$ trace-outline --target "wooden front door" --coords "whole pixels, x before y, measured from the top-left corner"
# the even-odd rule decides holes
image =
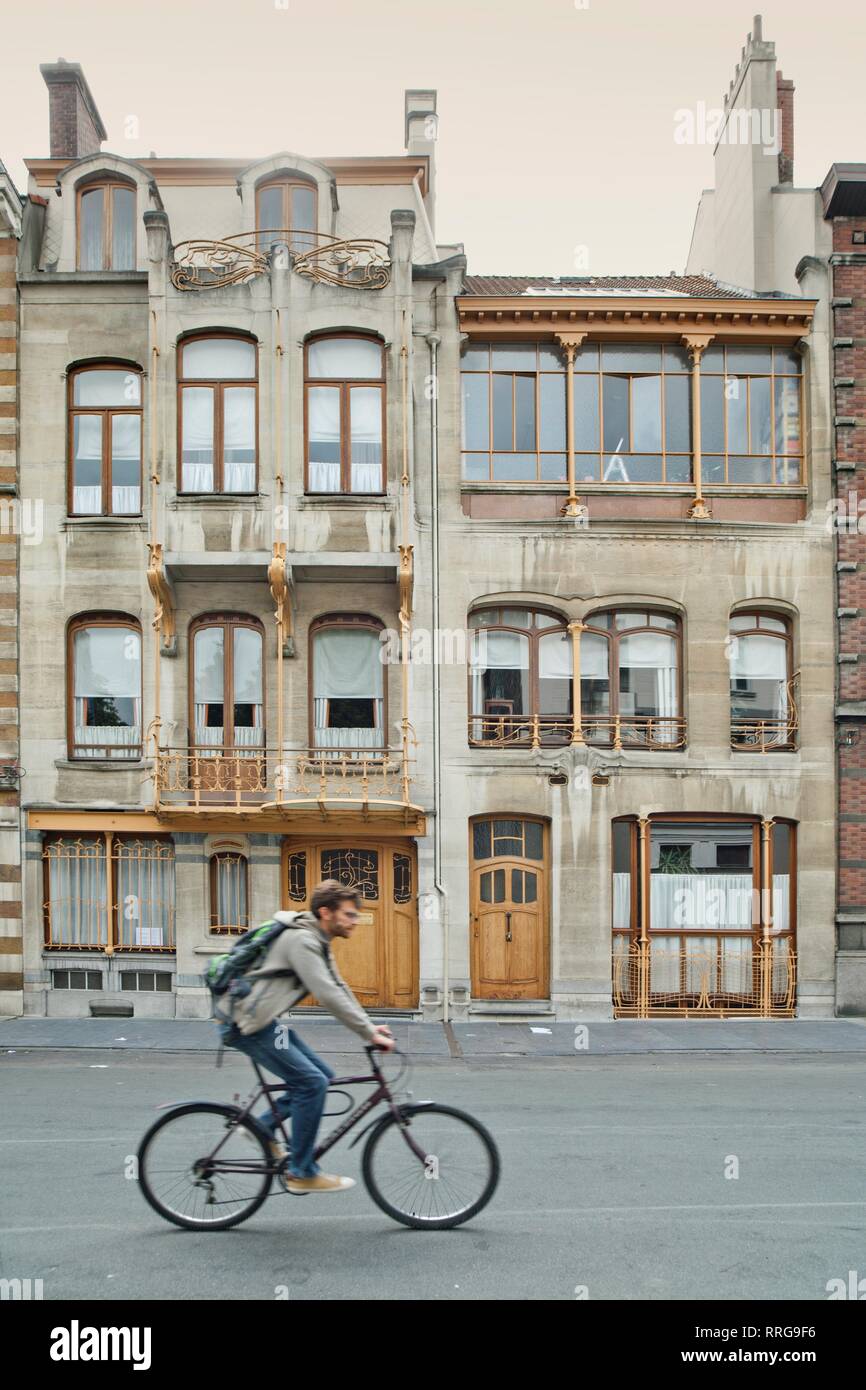
[[[418,1005],[418,938],[415,848],[412,842],[371,842],[345,838],[332,841],[284,840],[282,903],[287,910],[306,910],[314,887],[322,880],[333,879],[359,890],[362,898],[360,921],[350,939],[335,939],[332,948],[338,969],[364,1007],[411,1009]]]
[[[547,828],[538,820],[487,818],[472,823],[470,844],[472,861],[471,948],[472,995],[480,999],[547,999],[549,992],[548,943]]]

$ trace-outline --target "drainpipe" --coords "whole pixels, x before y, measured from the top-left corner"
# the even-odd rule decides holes
[[[434,332],[426,337],[430,349],[431,397],[431,444],[430,448],[431,496],[432,644],[433,676],[433,798],[434,820],[434,887],[439,896],[443,941],[443,1022],[449,1022],[450,968],[450,940],[447,892],[442,879],[442,823],[441,810],[442,792],[441,761],[441,672],[438,636],[440,629],[439,497],[438,486],[438,347],[441,341],[440,335]]]

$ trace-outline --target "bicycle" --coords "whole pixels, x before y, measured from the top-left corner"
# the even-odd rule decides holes
[[[488,1204],[498,1184],[500,1169],[499,1151],[487,1128],[460,1109],[432,1102],[400,1103],[392,1092],[408,1070],[408,1060],[399,1048],[391,1051],[405,1063],[395,1081],[389,1085],[375,1056],[377,1048],[366,1045],[372,1074],[332,1079],[328,1088],[350,1100],[349,1108],[330,1115],[351,1115],[322,1139],[315,1150],[316,1162],[383,1102],[390,1112],[366,1125],[351,1143],[352,1148],[369,1132],[362,1156],[362,1180],[374,1202],[391,1218],[414,1229],[449,1229],[468,1221]],[[273,1159],[265,1136],[250,1112],[261,1097],[285,1090],[285,1083],[268,1084],[257,1061],[250,1059],[260,1085],[245,1105],[190,1101],[174,1105],[145,1133],[138,1150],[138,1180],[145,1199],[165,1219],[188,1230],[226,1229],[247,1220],[263,1205],[276,1178],[285,1186],[289,1157]],[[375,1083],[376,1090],[358,1106],[343,1087]],[[260,1147],[262,1159],[249,1156],[249,1140]],[[291,1145],[281,1118],[277,1127],[288,1150]]]

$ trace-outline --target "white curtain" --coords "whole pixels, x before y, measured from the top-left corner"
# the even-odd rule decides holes
[[[632,926],[631,915],[631,874],[627,872],[614,872],[613,877],[613,929],[618,930],[630,930]]]
[[[376,633],[371,631],[334,628],[318,633],[315,638],[313,651],[314,727],[316,746],[326,748],[376,748],[384,746],[383,711],[383,666],[380,659],[381,646]],[[375,726],[359,728],[329,727],[329,700],[373,700]]]
[[[158,853],[156,848],[161,842],[143,840],[116,843],[114,868],[121,945],[129,947],[151,947],[172,945],[174,940],[175,875],[173,854]]]
[[[373,340],[354,337],[337,337],[310,341],[308,348],[308,378],[313,379],[333,379],[337,380],[380,379],[382,374],[382,353],[381,344]]]
[[[140,488],[136,486],[116,486],[112,486],[112,510],[114,514],[137,514],[141,511],[140,498]]]
[[[340,393],[338,389],[327,387],[309,387],[308,392],[308,491],[338,493],[341,489],[340,441]]]
[[[653,725],[653,739],[658,742],[676,742],[678,737],[676,724],[665,719],[674,720],[678,713],[677,644],[674,638],[661,633],[647,632],[629,634],[621,639],[619,653],[620,669],[651,670],[655,673],[654,706],[658,718]],[[635,689],[633,681],[631,691],[620,693],[620,713],[627,716],[635,712]]]
[[[50,941],[52,945],[106,945],[108,941],[106,894],[107,890],[106,863],[104,844],[88,844],[85,850],[77,846],[77,841],[70,838],[53,843],[49,856],[49,899]]]
[[[224,389],[223,488],[225,492],[253,492],[255,488],[255,392],[252,387]]]
[[[101,478],[102,468],[102,417],[91,415],[75,415],[73,427],[74,466],[73,509],[75,513],[100,514],[102,510],[102,483],[78,483],[79,479]]]
[[[243,856],[219,856],[216,866],[216,909],[217,921],[216,925],[246,927],[247,923],[247,861]]]
[[[215,626],[201,629],[195,633],[194,642],[195,683],[194,698],[195,744],[207,747],[218,746],[224,743],[224,726],[207,726],[207,706],[212,705],[224,706],[224,628]]]
[[[84,628],[76,632],[74,640],[74,738],[77,755],[95,757],[136,757],[141,740],[141,651],[139,634],[126,627],[99,626]],[[88,724],[87,719],[87,700],[95,698],[131,700],[132,704],[132,724],[118,726]]]
[[[472,701],[472,713],[481,715],[484,711],[484,677],[488,670],[515,670],[529,672],[529,649],[528,638],[518,633],[481,629],[473,632],[470,662]],[[479,740],[484,736],[483,720],[473,720],[472,738]]]
[[[75,514],[101,514],[102,486],[74,486],[73,491],[73,510]]]
[[[573,662],[572,641],[569,633],[553,634],[541,638],[539,644],[539,675],[541,679],[554,679],[571,680],[573,671]]]
[[[731,645],[730,669],[732,682],[740,679],[749,681],[774,682],[771,717],[782,720],[787,717],[787,643],[779,638],[757,633],[746,636],[734,636]],[[737,699],[737,691],[732,690],[733,699]]]
[[[213,449],[214,409],[214,394],[211,388],[187,387],[182,392],[182,489],[187,492],[212,492],[214,485]]]
[[[751,874],[724,873],[696,874],[651,873],[650,924],[652,929],[714,930],[718,929],[755,930],[758,924],[752,920],[755,914],[760,918],[759,903],[753,896],[753,883]]]
[[[382,398],[380,388],[354,388],[350,391],[351,437],[351,487],[353,493],[378,492],[382,490]]]

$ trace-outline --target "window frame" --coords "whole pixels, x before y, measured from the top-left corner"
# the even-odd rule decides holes
[[[673,716],[653,716],[659,723],[672,720],[685,726],[684,699],[684,672],[683,668],[684,638],[683,616],[678,612],[656,606],[635,604],[633,608],[629,604],[595,609],[584,618],[581,640],[586,632],[605,637],[608,641],[609,659],[609,715],[599,717],[610,722],[612,735],[616,720],[637,719],[641,716],[624,716],[619,711],[620,677],[619,644],[622,637],[642,632],[656,632],[662,635],[675,638],[677,645],[676,655],[677,667],[677,713]],[[653,626],[652,621],[642,626],[618,628],[615,620],[617,613],[644,612],[650,620],[656,615],[675,622],[674,629]],[[675,745],[646,744],[647,751],[679,751],[685,748],[685,728],[683,728],[683,740]],[[604,614],[611,614],[613,620],[609,629],[593,626],[593,621]],[[612,746],[615,738],[608,740],[589,738],[584,734],[586,742],[596,746]],[[596,717],[585,714],[581,699],[581,721]],[[644,747],[639,744],[629,746]]]
[[[253,615],[228,612],[208,612],[191,619],[188,630],[188,744],[196,760],[223,754],[229,757],[244,754],[251,757],[258,753],[263,755],[267,748],[267,698],[265,632],[263,623]],[[219,745],[198,744],[195,737],[195,679],[196,675],[195,638],[198,632],[210,628],[222,628],[224,632],[223,651],[223,742]],[[235,742],[234,707],[234,641],[226,636],[237,628],[247,628],[256,632],[261,640],[262,710],[262,740],[261,744],[239,745]],[[225,711],[230,708],[232,716],[232,742],[226,741]]]
[[[372,757],[383,757],[387,754],[389,743],[387,736],[389,728],[388,681],[388,664],[382,662],[382,746],[366,750],[358,750],[351,747],[327,746],[320,747],[316,745],[314,666],[314,645],[316,638],[321,632],[338,628],[354,631],[366,629],[377,634],[387,630],[384,623],[370,614],[355,614],[336,612],[321,615],[312,620],[308,629],[307,696],[309,749],[318,756],[339,758],[349,756],[357,756],[360,751],[368,759]]]
[[[312,238],[312,247],[302,248],[289,244],[289,250],[294,254],[302,254],[304,249],[313,249],[317,243],[318,227],[318,186],[316,182],[300,175],[285,174],[265,177],[255,187],[255,216],[257,249],[263,254],[267,254],[270,249],[270,242],[266,247],[261,240],[261,233],[272,231],[297,231],[299,236],[308,236]],[[294,191],[297,187],[314,193],[313,229],[294,228],[292,220],[293,213]],[[278,228],[263,227],[261,217],[261,194],[273,188],[279,188],[282,193],[282,224]]]
[[[728,637],[740,639],[758,634],[775,638],[786,643],[786,699],[788,732],[784,742],[772,743],[768,746],[759,748],[734,742],[734,723],[747,724],[751,721],[741,719],[734,722],[732,709],[733,693],[730,689],[730,672],[729,677],[729,731],[732,751],[739,753],[760,752],[789,752],[797,750],[796,722],[792,728],[792,718],[796,710],[792,689],[792,684],[795,678],[793,662],[794,648],[793,621],[788,613],[765,607],[749,607],[733,609],[729,615]],[[751,628],[735,631],[729,625],[735,618],[753,618],[756,624]],[[784,623],[785,632],[781,633],[768,628],[762,628],[758,625],[763,617]],[[757,727],[766,722],[756,718],[753,723]]]
[[[68,622],[66,633],[66,728],[68,761],[85,765],[95,762],[112,762],[125,767],[140,762],[144,754],[144,707],[143,698],[144,664],[143,636],[141,623],[126,613],[97,612],[76,615]],[[140,737],[139,743],[129,746],[138,750],[133,756],[125,757],[110,754],[95,758],[87,758],[75,752],[74,723],[74,709],[75,689],[74,666],[75,634],[92,627],[123,627],[135,633],[139,639],[141,686],[139,698],[141,712]]]
[[[238,849],[214,850],[210,855],[208,867],[210,922],[209,930],[212,935],[228,935],[243,934],[250,927],[250,863],[248,854]],[[242,861],[242,869],[237,870],[243,876],[246,905],[246,922],[242,924],[222,924],[217,921],[219,900],[218,889],[219,861],[227,860]]]
[[[807,487],[807,453],[805,435],[804,398],[806,362],[801,358],[800,373],[776,372],[776,351],[794,351],[794,346],[775,343],[758,343],[717,341],[710,345],[724,352],[723,370],[710,370],[702,359],[700,367],[701,388],[705,379],[718,378],[723,384],[723,420],[724,446],[721,452],[704,446],[703,435],[704,426],[703,395],[701,418],[701,453],[705,489],[769,489],[773,495],[786,495],[794,489]],[[771,450],[766,454],[757,454],[750,449],[744,454],[729,450],[729,409],[725,387],[728,380],[745,379],[748,383],[746,398],[746,425],[750,446],[752,425],[751,416],[752,382],[755,377],[769,381]],[[798,414],[801,450],[799,454],[776,454],[776,382],[777,378],[796,381],[798,385]],[[730,458],[756,458],[769,461],[772,477],[771,482],[755,483],[731,481],[729,477]],[[770,371],[728,370],[728,352],[740,350],[747,347],[760,347],[770,352]],[[777,466],[790,458],[799,464],[799,478],[797,482],[775,482]],[[725,475],[722,481],[709,479],[706,472],[711,460],[721,458]]]
[[[138,197],[138,188],[134,182],[112,174],[107,174],[90,180],[84,181],[76,187],[76,253],[75,258],[76,270],[83,273],[99,273],[112,270],[113,246],[114,189],[119,188],[131,192],[134,200],[133,219],[134,234],[133,239],[133,265],[128,267],[123,267],[122,271],[136,270],[137,262],[137,229],[136,220]],[[83,271],[81,257],[82,199],[99,188],[103,189],[102,230],[103,252],[103,264],[100,270],[92,272]]]
[[[517,747],[529,745],[532,740],[532,721],[537,717],[540,721],[547,719],[563,726],[562,735],[557,731],[545,738],[543,723],[539,726],[543,743],[570,742],[572,737],[574,690],[574,673],[572,668],[571,684],[572,709],[556,714],[543,715],[540,710],[540,696],[539,679],[540,659],[539,648],[542,638],[559,633],[568,636],[569,620],[554,609],[534,604],[525,605],[525,610],[532,616],[541,615],[557,619],[556,623],[545,627],[532,626],[525,628],[502,622],[472,626],[471,619],[474,613],[492,610],[500,614],[509,608],[517,609],[523,606],[519,603],[507,604],[500,603],[487,605],[481,604],[470,610],[467,624],[470,633],[469,656],[467,667],[467,699],[470,732],[474,721],[506,719],[527,727],[524,736],[509,742],[509,746]],[[510,632],[529,639],[528,709],[525,713],[500,716],[473,709],[472,686],[472,652],[475,634],[481,632]],[[494,746],[493,739],[475,739],[470,733],[470,744],[477,747]]]
[[[71,517],[88,517],[109,516],[131,520],[140,519],[143,514],[143,494],[142,461],[144,442],[143,396],[144,373],[137,364],[116,359],[91,359],[67,369],[67,515]],[[102,421],[101,430],[102,460],[101,480],[102,508],[101,512],[78,512],[74,510],[74,447],[74,420],[82,415],[87,416],[99,415]],[[139,508],[137,512],[114,513],[111,477],[112,451],[112,429],[111,416],[131,414],[140,417],[138,474]],[[122,371],[127,376],[136,375],[139,380],[139,406],[79,406],[74,403],[75,381],[87,371]]]
[[[385,342],[375,333],[358,330],[350,330],[345,332],[328,331],[311,335],[304,343],[304,417],[303,438],[304,460],[304,493],[322,499],[335,497],[374,498],[383,496],[387,490],[387,388]],[[317,387],[327,387],[339,391],[340,407],[340,489],[335,492],[312,492],[309,482],[309,391]],[[381,403],[381,473],[379,490],[370,492],[354,492],[351,487],[351,418],[350,397],[351,389],[360,388],[379,388]],[[375,344],[380,350],[381,374],[379,378],[319,378],[309,376],[309,349],[326,341],[358,339]]]
[[[258,496],[260,487],[260,456],[259,439],[260,419],[259,364],[259,341],[253,335],[240,331],[217,329],[213,330],[200,330],[184,335],[177,344],[176,410],[177,418],[176,491],[179,496],[207,499],[221,497],[237,498]],[[244,492],[227,492],[224,488],[224,422],[225,416],[224,395],[225,389],[237,389],[242,387],[253,388],[255,407],[254,440],[255,457],[253,490]],[[184,489],[183,440],[183,391],[188,388],[211,389],[213,397],[213,466],[214,486],[211,492]],[[184,376],[184,350],[191,343],[215,339],[237,341],[252,345],[254,349],[254,374],[249,377],[227,378],[188,378]]]
[[[57,953],[142,954],[175,955],[177,946],[176,847],[173,836],[166,832],[130,832],[99,831],[87,829],[82,831],[68,830],[44,833],[42,839],[42,895],[43,951]],[[165,856],[173,865],[175,898],[169,921],[170,941],[161,945],[123,944],[120,920],[121,901],[117,896],[116,849],[117,843],[135,843],[144,840],[155,841],[169,846],[171,853]],[[101,905],[106,915],[106,941],[86,943],[51,942],[50,845],[64,841],[99,844],[102,854],[96,857],[97,863],[100,859],[106,864],[106,893]]]

